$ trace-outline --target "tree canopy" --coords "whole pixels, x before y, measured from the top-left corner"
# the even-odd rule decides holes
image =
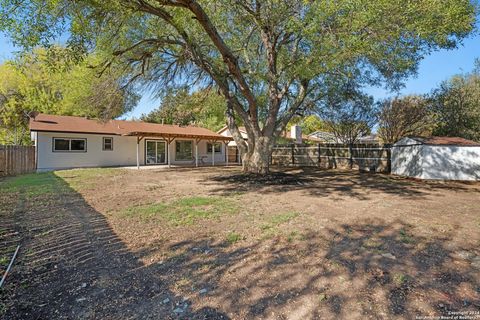
[[[112,72],[106,73],[101,77],[97,77],[97,72],[89,66],[102,60],[96,55],[79,56],[69,49],[55,46],[48,48],[35,48],[32,53],[22,54],[15,59],[4,62],[0,67],[0,123],[2,127],[0,134],[0,143],[9,144],[23,144],[29,142],[28,131],[28,113],[34,111],[52,114],[83,116],[102,119],[108,119],[117,117],[131,110],[135,105],[138,99],[137,95],[121,88],[119,81],[119,75]]]
[[[244,169],[263,173],[268,171],[269,156],[274,141],[294,115],[304,113],[315,106],[338,79],[354,79],[360,86],[385,84],[391,87],[398,87],[404,78],[415,73],[419,62],[425,54],[439,48],[453,48],[473,30],[475,21],[475,5],[468,0],[446,0],[442,1],[422,0],[401,1],[395,0],[350,0],[328,1],[280,0],[227,0],[223,1],[193,0],[90,0],[73,2],[65,0],[28,0],[19,5],[17,0],[2,0],[0,29],[7,31],[17,43],[29,47],[42,42],[49,43],[57,36],[68,31],[70,45],[77,47],[96,48],[109,54],[110,59],[104,63],[101,70],[118,65],[128,70],[132,84],[162,91],[167,87],[182,86],[208,87],[214,82],[226,101],[228,126],[242,154]],[[236,125],[237,117],[245,125],[249,138],[248,146],[243,140]]]
[[[352,144],[357,143],[360,137],[370,134],[372,128],[376,122],[377,118],[377,109],[373,97],[362,93],[354,88],[342,87],[335,93],[331,93],[325,101],[323,105],[318,105],[318,112],[321,119],[323,120],[326,130],[333,133],[337,141],[348,144]]]
[[[147,114],[142,115],[140,118],[142,121],[168,124],[191,125],[195,125],[207,128],[213,131],[217,131],[226,125],[225,116],[225,99],[214,90],[210,89],[202,90],[191,93],[187,88],[176,89],[168,89],[162,98],[161,106]]]
[[[477,60],[477,67],[470,73],[455,76],[443,82],[430,96],[430,108],[435,120],[435,126],[433,130],[433,135],[448,136],[455,136],[480,141],[480,64]]]
[[[408,95],[406,96],[387,99],[380,102],[380,107],[378,119],[378,132],[379,136],[384,143],[392,144],[406,136],[427,136],[431,134],[434,124],[434,118],[428,106],[428,102],[425,97],[414,95]]]

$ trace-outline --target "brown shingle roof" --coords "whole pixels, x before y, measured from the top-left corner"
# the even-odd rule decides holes
[[[136,121],[112,120],[106,122],[102,122],[98,120],[89,119],[82,117],[62,116],[42,114],[38,114],[34,119],[30,119],[30,131],[37,131],[60,132],[102,134],[125,135],[155,136],[172,137],[195,137],[219,140],[231,140],[231,138],[220,135],[208,129],[199,127],[189,126],[166,125]]]
[[[470,140],[459,137],[448,137],[435,136],[431,137],[408,137],[419,142],[423,144],[430,145],[447,145],[468,146],[480,146],[480,143]]]

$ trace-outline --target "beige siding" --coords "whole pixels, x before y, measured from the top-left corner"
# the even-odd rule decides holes
[[[132,137],[113,135],[94,134],[62,133],[38,132],[37,138],[36,145],[37,145],[38,169],[40,171],[60,169],[90,167],[131,166],[136,165],[136,137]],[[87,139],[87,152],[53,152],[53,138],[82,138]],[[202,157],[205,164],[211,164],[212,158],[212,154],[207,152],[207,141],[200,141],[198,147],[199,158]],[[171,164],[192,164],[192,161],[175,161],[175,140],[169,145]],[[103,151],[103,137],[113,137],[113,151]],[[220,164],[225,162],[225,145],[222,143],[221,153],[215,153],[215,163]],[[139,147],[140,153],[140,166],[145,164],[145,138],[140,143]],[[195,143],[192,139],[193,143],[193,154],[195,157]],[[150,140],[155,140],[155,138],[146,138]]]

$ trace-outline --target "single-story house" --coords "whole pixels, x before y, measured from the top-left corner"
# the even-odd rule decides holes
[[[427,138],[419,137],[405,137],[397,142],[392,146],[391,157],[391,173],[397,175],[425,179],[458,180],[480,180],[480,143],[465,139],[456,137],[431,137]]]
[[[307,136],[311,139],[316,139],[318,142],[323,143],[344,143],[344,142],[336,137],[335,136],[332,132],[320,131],[316,131],[312,133]],[[378,135],[374,134],[369,134],[371,135],[363,136],[359,137],[357,143],[362,144],[379,144],[380,142]]]
[[[300,126],[295,125],[291,127],[290,131],[285,131],[281,134],[280,138],[282,138],[292,143],[301,143],[305,141],[318,143],[322,141],[321,140],[309,135],[302,134]],[[232,137],[232,136],[227,126],[222,127],[217,133],[227,137]],[[248,136],[245,127],[242,126],[238,127],[241,136],[248,142]],[[236,147],[235,141],[232,141],[227,144],[231,147]],[[301,139],[298,138],[301,136]]]
[[[208,164],[214,165],[224,163],[228,164],[228,149],[224,146],[233,139],[200,127],[156,124],[137,121],[111,120],[106,122],[80,117],[39,114],[31,117],[29,123],[32,140],[36,148],[36,155],[37,171],[43,171],[72,168],[89,167],[127,166],[166,165],[189,165],[196,166]]]

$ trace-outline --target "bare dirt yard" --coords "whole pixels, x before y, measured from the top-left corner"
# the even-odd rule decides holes
[[[17,245],[22,245],[12,271],[0,293],[0,317],[7,319],[360,319],[436,319],[440,316],[465,315],[480,320],[480,183],[424,182],[382,175],[299,169],[277,172],[266,178],[242,175],[238,168],[218,168],[158,170],[89,169],[27,175],[0,180],[0,268],[3,273]]]

